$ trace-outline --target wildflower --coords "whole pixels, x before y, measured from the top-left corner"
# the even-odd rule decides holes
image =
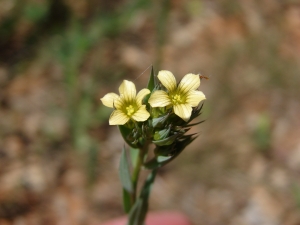
[[[109,119],[109,125],[123,125],[130,120],[139,121],[145,121],[149,118],[150,114],[146,109],[146,105],[142,105],[142,101],[145,96],[151,92],[147,89],[142,89],[136,96],[136,88],[133,82],[124,80],[120,86],[119,89],[120,96],[114,93],[107,93],[104,97],[100,99],[105,106],[116,109],[112,113]]]
[[[191,73],[184,76],[180,82],[178,86],[177,85],[176,80],[174,76],[170,71],[163,70],[158,73],[158,78],[162,84],[167,90],[167,92],[161,90],[157,90],[153,92],[148,101],[152,107],[165,107],[165,106],[169,107],[173,106],[174,113],[185,121],[187,122],[190,119],[192,111],[192,107],[198,106],[199,102],[206,99],[204,94],[200,91],[196,90],[200,85],[200,80],[199,76]]]

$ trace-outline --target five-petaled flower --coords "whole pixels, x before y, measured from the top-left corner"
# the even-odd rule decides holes
[[[158,73],[158,78],[162,84],[167,90],[167,92],[161,90],[157,90],[153,92],[148,101],[152,107],[166,107],[173,106],[174,113],[185,121],[187,121],[190,119],[192,111],[192,107],[196,107],[202,100],[206,99],[205,95],[200,91],[196,90],[200,85],[200,80],[199,76],[191,73],[184,76],[180,82],[178,86],[177,85],[176,80],[174,76],[170,71],[163,70]]]
[[[133,82],[124,80],[120,86],[119,89],[120,96],[114,93],[107,93],[104,97],[100,99],[105,106],[110,107],[116,109],[112,113],[109,119],[109,125],[123,125],[129,121],[130,119],[136,121],[146,121],[150,116],[149,112],[146,110],[146,106],[141,104],[144,97],[151,92],[147,89],[142,89],[136,96],[136,88]]]

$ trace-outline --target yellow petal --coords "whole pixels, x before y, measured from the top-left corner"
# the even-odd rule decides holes
[[[115,99],[116,99],[120,97],[116,94],[114,93],[110,93],[106,94],[103,98],[100,99],[105,106],[112,108],[114,107],[114,103]]]
[[[165,91],[160,90],[156,90],[158,91],[153,92],[150,97],[148,101],[151,106],[154,107],[163,107],[169,105],[171,105],[171,101],[168,95]]]
[[[130,118],[124,113],[120,110],[114,110],[109,119],[109,124],[112,125],[124,125]]]
[[[158,76],[158,78],[163,85],[169,92],[174,92],[172,91],[176,90],[177,86],[176,80],[174,76],[171,72],[166,70],[163,70],[159,72],[157,78]]]
[[[192,73],[185,75],[178,86],[178,92],[184,94],[192,90],[196,90],[200,85],[200,80],[199,75],[191,74]]]
[[[120,86],[119,89],[120,94],[121,98],[123,98],[126,102],[130,102],[134,100],[136,96],[136,88],[134,83],[130,81],[126,80],[124,80]]]
[[[186,103],[193,107],[194,107],[198,106],[199,102],[200,102],[205,99],[206,99],[205,94],[204,96],[203,92],[199,91],[190,91],[187,95]]]
[[[114,107],[115,108],[118,110],[121,110],[123,108],[124,104],[124,100],[120,97],[118,95],[118,97],[114,99],[114,105],[113,103]]]
[[[146,106],[144,105],[142,105],[132,116],[132,118],[136,121],[146,121],[150,116],[149,112],[146,110]]]
[[[140,90],[136,97],[136,102],[139,107],[142,103],[143,98],[150,93],[150,90],[148,89],[143,89],[141,90]]]
[[[174,113],[184,120],[184,121],[188,121],[190,119],[192,110],[192,107],[186,104],[177,104],[179,105],[174,105]]]

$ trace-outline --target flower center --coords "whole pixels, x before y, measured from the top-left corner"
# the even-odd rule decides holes
[[[133,106],[132,105],[128,105],[130,106],[126,107],[126,113],[128,116],[132,116],[134,114],[135,110]]]
[[[183,100],[182,97],[178,94],[174,94],[174,96],[173,94],[171,98],[173,105],[182,104],[184,102],[184,98]]]

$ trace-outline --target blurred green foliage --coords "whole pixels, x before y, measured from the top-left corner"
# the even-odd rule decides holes
[[[294,196],[297,207],[300,209],[300,188],[299,184],[295,183],[294,183],[292,187],[292,191]]]
[[[260,115],[257,125],[254,131],[254,139],[258,149],[259,150],[265,154],[270,154],[271,140],[271,123],[269,115],[265,113],[265,114]]]
[[[29,3],[25,5],[24,10],[24,15],[25,19],[29,19],[27,20],[34,22],[32,23],[36,23],[38,22],[46,17],[49,9],[49,4],[47,3],[42,3],[44,4],[38,3],[30,3],[29,1]]]

